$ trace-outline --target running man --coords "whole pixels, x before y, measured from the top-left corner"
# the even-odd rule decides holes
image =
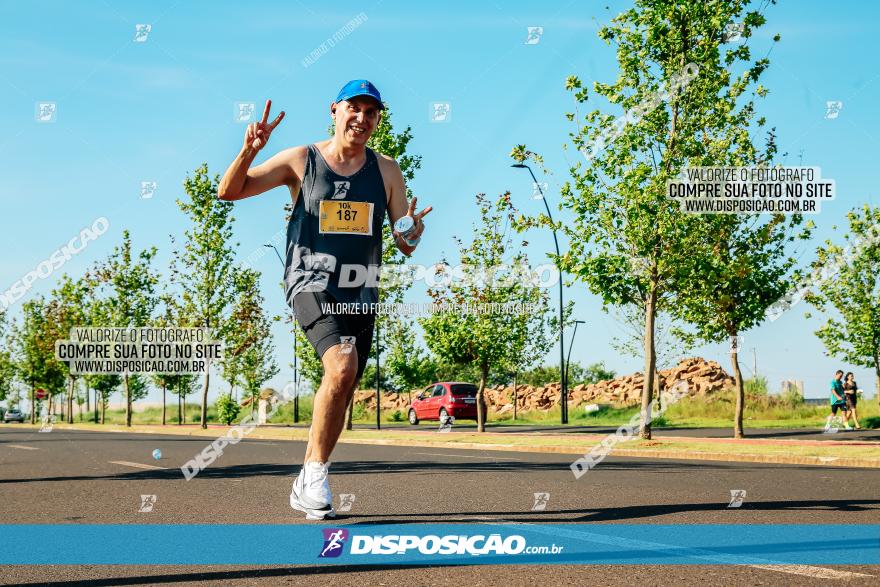
[[[254,168],[250,166],[286,113],[282,112],[269,123],[271,100],[267,100],[262,120],[248,125],[242,149],[225,173],[218,187],[218,198],[229,201],[251,197],[283,185],[289,188],[294,208],[288,224],[285,275],[285,295],[301,328],[324,364],[322,382],[314,398],[313,415],[304,464],[292,486],[290,507],[306,513],[306,519],[332,518],[336,516],[328,480],[330,457],[343,428],[346,409],[365,367],[373,335],[375,316],[373,304],[378,302],[377,280],[382,250],[382,227],[386,213],[392,224],[405,215],[414,220],[414,231],[405,237],[393,230],[396,245],[405,256],[411,256],[424,229],[422,218],[432,210],[430,206],[416,214],[416,197],[407,202],[405,181],[397,161],[365,146],[381,119],[384,108],[379,91],[368,80],[354,80],[346,83],[328,109],[336,129],[333,138],[312,144],[285,149]],[[337,311],[343,305],[347,312]]]

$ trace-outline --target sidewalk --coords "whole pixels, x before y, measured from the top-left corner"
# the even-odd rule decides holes
[[[650,440],[632,439],[614,444],[611,456],[665,459],[769,463],[845,467],[880,468],[880,443],[841,440],[744,439],[664,436]],[[550,453],[582,456],[608,438],[609,434],[574,433],[556,434],[537,434],[506,432],[473,432],[405,431],[383,430],[344,430],[340,443],[503,451]],[[191,425],[136,425],[129,428],[120,425],[68,424],[57,423],[54,428],[100,432],[118,432],[199,436],[213,439],[225,434],[229,427],[211,424],[207,430]],[[308,429],[276,426],[260,426],[246,436],[252,439],[307,441]]]

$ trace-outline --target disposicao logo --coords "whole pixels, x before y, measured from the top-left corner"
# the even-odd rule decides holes
[[[331,528],[323,528],[324,541],[322,549],[317,558],[331,558],[340,556],[343,551],[344,542],[349,538],[349,531],[345,529]]]
[[[500,534],[492,534],[488,536],[482,535],[468,536],[446,535],[442,536],[434,535],[423,536],[407,535],[384,535],[375,536],[353,535],[350,551],[352,555],[368,554],[379,555],[406,554],[411,550],[415,550],[424,555],[456,555],[469,554],[475,556],[492,554],[501,555],[515,555],[528,551],[525,538],[516,534],[503,539]]]

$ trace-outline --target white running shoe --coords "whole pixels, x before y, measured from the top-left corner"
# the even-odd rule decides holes
[[[329,485],[328,476],[330,463],[308,462],[300,471],[293,484],[290,500],[290,504],[292,508],[306,513],[306,520],[322,520],[326,518],[336,518],[336,513],[332,506],[332,495]]]

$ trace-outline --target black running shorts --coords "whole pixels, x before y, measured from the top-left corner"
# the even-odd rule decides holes
[[[366,366],[372,340],[376,314],[366,314],[347,312],[341,312],[336,299],[326,291],[314,292],[307,292],[298,293],[293,299],[293,309],[296,319],[309,341],[315,349],[319,357],[323,357],[324,353],[333,346],[352,342],[350,337],[354,337],[354,349],[357,353],[358,363],[357,377],[360,378]],[[351,306],[344,310],[354,310]]]
[[[831,404],[831,410],[832,414],[837,414],[838,410],[840,410],[845,413],[849,411],[849,410],[845,402],[843,403],[837,403]]]

